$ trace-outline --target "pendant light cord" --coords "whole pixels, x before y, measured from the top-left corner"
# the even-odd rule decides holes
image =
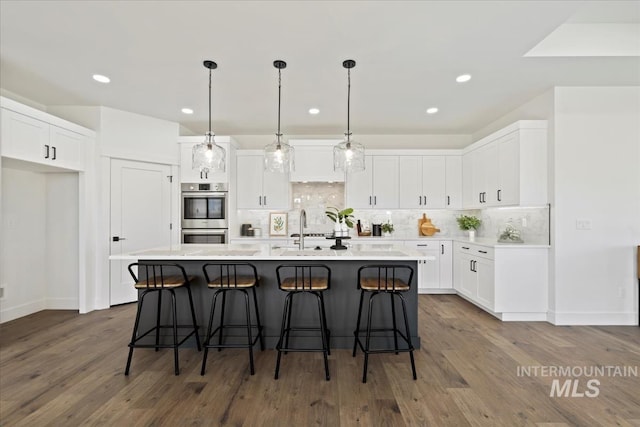
[[[209,72],[209,134],[211,134],[211,97],[212,79],[212,71],[210,67]]]
[[[280,143],[281,134],[280,129],[280,120],[281,100],[281,70],[279,67],[278,72],[278,121],[277,132],[277,136],[278,146]]]
[[[350,67],[348,70],[348,95],[347,116],[347,142],[348,140],[349,142],[351,133],[350,132]]]

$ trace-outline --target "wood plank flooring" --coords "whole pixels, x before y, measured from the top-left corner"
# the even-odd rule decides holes
[[[291,353],[283,357],[279,381],[273,379],[276,351],[255,351],[256,376],[249,375],[247,350],[210,351],[206,375],[200,376],[201,353],[194,349],[180,349],[181,375],[173,376],[172,350],[136,349],[129,378],[124,376],[128,342],[135,313],[135,304],[80,315],[65,311],[45,311],[0,325],[0,426],[305,426],[310,425],[333,426],[640,426],[640,377],[634,376],[569,377],[578,381],[577,395],[587,391],[587,380],[598,379],[597,397],[550,397],[554,378],[562,383],[569,378],[538,375],[518,375],[519,367],[550,366],[587,368],[601,366],[633,367],[640,372],[640,327],[557,327],[541,322],[503,323],[454,295],[420,295],[419,300],[419,324],[422,347],[416,354],[418,381],[412,381],[408,354],[371,355],[367,384],[361,384],[363,355],[352,358],[350,350],[333,350],[330,358],[331,380],[325,382],[321,354]]]

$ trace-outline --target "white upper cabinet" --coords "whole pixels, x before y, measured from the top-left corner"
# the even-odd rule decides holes
[[[335,171],[333,165],[333,147],[342,141],[339,140],[291,140],[290,144],[294,149],[294,168],[290,174],[290,181],[295,182],[345,182],[345,172]]]
[[[462,199],[462,181],[463,177],[462,166],[462,156],[458,155],[453,156],[446,156],[445,189],[446,187],[446,207],[449,209],[461,209],[463,204]]]
[[[226,153],[225,162],[226,167],[224,172],[202,172],[192,167],[193,162],[192,151],[194,146],[204,141],[204,136],[199,136],[195,137],[181,137],[178,142],[180,143],[180,181],[184,183],[228,183],[230,174],[232,158],[231,153],[231,147],[232,145],[230,137],[224,136],[215,136],[216,143],[225,149]]]
[[[238,151],[236,157],[236,197],[238,209],[288,209],[290,204],[290,186],[288,174],[264,171],[264,157],[260,154],[248,154]]]
[[[49,123],[40,118],[36,118],[7,109],[1,108],[2,156],[6,157],[53,167],[79,171],[84,169],[85,164],[84,157],[84,151],[85,135]],[[39,111],[45,120],[47,115]],[[58,118],[50,117],[54,120],[60,122]]]
[[[368,155],[365,158],[365,171],[354,173],[349,173],[346,178],[346,192],[347,206],[354,208],[372,208],[387,209],[398,208],[398,171],[399,169],[398,156]]]
[[[446,160],[445,156],[399,156],[399,208],[414,208],[437,209],[446,207]]]
[[[463,156],[463,207],[468,208],[476,208],[502,206],[541,206],[547,204],[547,132],[546,121],[532,121],[517,122],[473,144]]]

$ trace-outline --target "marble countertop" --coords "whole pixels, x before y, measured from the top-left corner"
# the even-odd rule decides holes
[[[119,255],[113,255],[108,258],[112,260],[249,260],[293,260],[298,261],[309,260],[344,261],[353,260],[394,261],[405,260],[409,261],[426,260],[434,260],[435,258],[405,246],[396,244],[382,245],[352,244],[347,250],[338,250],[326,249],[316,250],[312,247],[302,250],[292,246],[280,247],[264,244],[212,244],[208,245],[188,244],[180,244],[169,247],[152,248]]]

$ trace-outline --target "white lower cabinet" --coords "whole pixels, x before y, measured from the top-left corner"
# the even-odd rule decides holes
[[[458,294],[502,320],[525,321],[547,320],[547,292],[548,248],[527,246],[488,246],[459,242],[454,242],[454,288]]]
[[[418,293],[454,293],[452,277],[452,253],[451,249],[452,245],[452,241],[445,241],[431,240],[427,241],[423,240],[417,240],[405,241],[405,245],[421,252],[428,256],[430,259],[418,262],[417,280],[418,286]]]

